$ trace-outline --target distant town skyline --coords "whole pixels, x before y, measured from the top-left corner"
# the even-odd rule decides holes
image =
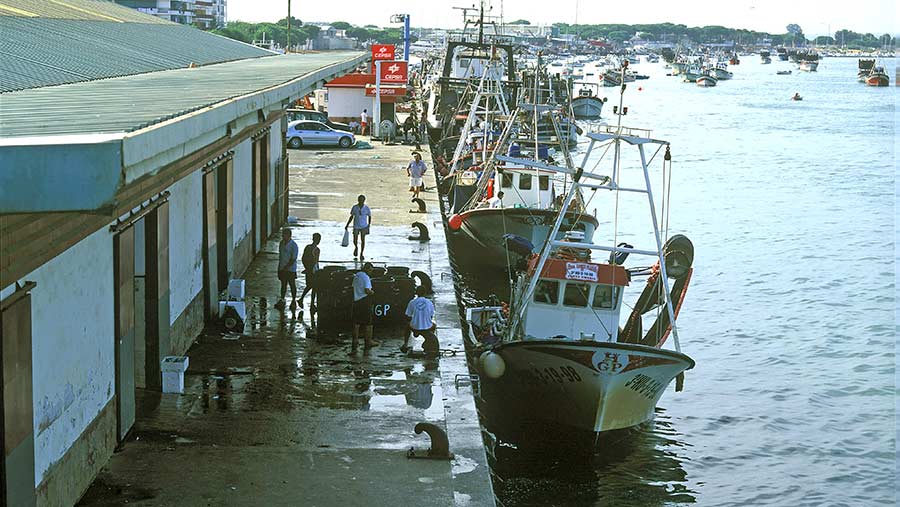
[[[780,0],[747,0],[724,4],[720,1],[702,0],[675,3],[668,0],[644,0],[640,2],[601,3],[584,0],[562,0],[553,3],[554,8],[548,11],[547,2],[534,0],[493,0],[485,3],[492,7],[490,15],[502,17],[507,22],[525,18],[533,24],[545,25],[560,22],[572,24],[646,24],[668,22],[690,26],[718,25],[772,33],[785,33],[788,23],[799,24],[807,36],[830,35],[842,29],[877,35],[900,33],[900,4],[894,0],[865,0],[854,2],[849,9],[847,4],[806,0],[787,2]],[[479,5],[473,0],[443,3],[412,0],[393,0],[386,2],[374,2],[367,0],[348,0],[338,3],[292,0],[292,15],[304,21],[317,22],[345,21],[355,25],[389,26],[391,14],[408,13],[413,27],[452,28],[462,27],[462,12],[453,7],[470,7]],[[287,0],[228,0],[228,21],[264,22],[282,19],[287,15]]]

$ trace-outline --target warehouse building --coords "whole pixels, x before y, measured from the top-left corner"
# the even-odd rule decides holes
[[[135,389],[159,389],[161,357],[185,353],[206,322],[216,316],[219,292],[230,278],[238,277],[286,218],[287,169],[284,108],[300,97],[355,68],[367,57],[355,51],[283,56],[99,0],[21,1],[14,8],[0,7],[0,26],[7,49],[0,57],[0,311],[3,319],[0,346],[0,450],[0,486],[7,505],[66,505],[76,502],[117,445],[125,440],[136,416]]]

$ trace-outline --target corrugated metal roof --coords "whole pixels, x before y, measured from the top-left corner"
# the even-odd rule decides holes
[[[31,88],[180,68],[193,64],[202,65],[274,55],[269,51],[186,26],[168,22],[107,1],[89,0],[0,0],[0,89],[0,93]]]
[[[26,16],[62,19],[127,22],[146,23],[157,23],[168,24],[165,20],[144,14],[130,8],[116,4],[108,0],[0,0],[0,13],[13,16]]]
[[[66,134],[83,134],[129,132],[232,98],[278,85],[331,65],[362,57],[360,52],[325,52],[312,54],[295,54],[225,63],[190,69],[182,69],[12,92],[0,96],[0,137],[43,136]]]

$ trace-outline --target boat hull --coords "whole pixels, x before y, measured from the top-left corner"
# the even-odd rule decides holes
[[[523,208],[477,208],[460,213],[461,223],[459,232],[464,238],[472,243],[471,248],[466,249],[468,260],[482,267],[506,268],[509,258],[503,240],[504,234],[513,234],[527,239],[537,249],[546,242],[558,214],[557,210]],[[576,230],[584,232],[586,242],[590,242],[598,225],[597,221],[593,216],[579,213],[569,212],[564,219],[561,231]]]
[[[889,86],[889,77],[885,74],[871,74],[865,79],[865,83],[869,86],[877,86],[875,87],[884,86]]]
[[[599,118],[601,115],[603,105],[603,101],[597,97],[578,97],[572,100],[572,109],[576,118],[583,118],[588,119]]]
[[[799,68],[801,71],[812,72],[818,71],[817,70],[818,63],[816,62],[804,61],[799,64]]]
[[[506,438],[515,439],[518,431],[532,431],[536,428],[567,428],[585,435],[597,435],[603,432],[636,426],[653,418],[656,405],[666,388],[677,375],[694,366],[694,361],[685,354],[638,344],[544,339],[501,343],[486,354],[498,354],[505,366],[502,376],[496,377],[497,371],[480,371],[485,418]],[[485,370],[486,360],[479,359],[479,370]],[[491,357],[493,364],[497,364],[496,358]]]
[[[696,84],[701,87],[711,87],[716,86],[717,80],[709,76],[701,76],[696,79]]]

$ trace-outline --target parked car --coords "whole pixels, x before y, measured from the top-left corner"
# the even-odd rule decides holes
[[[316,121],[326,124],[333,129],[348,132],[352,132],[352,128],[347,124],[332,122],[325,113],[319,111],[303,109],[287,109],[286,113],[289,122],[301,120]]]
[[[303,146],[332,145],[337,145],[343,148],[347,148],[355,144],[356,140],[352,133],[336,130],[321,122],[300,120],[289,123],[286,135],[286,142],[290,148],[297,149]]]

